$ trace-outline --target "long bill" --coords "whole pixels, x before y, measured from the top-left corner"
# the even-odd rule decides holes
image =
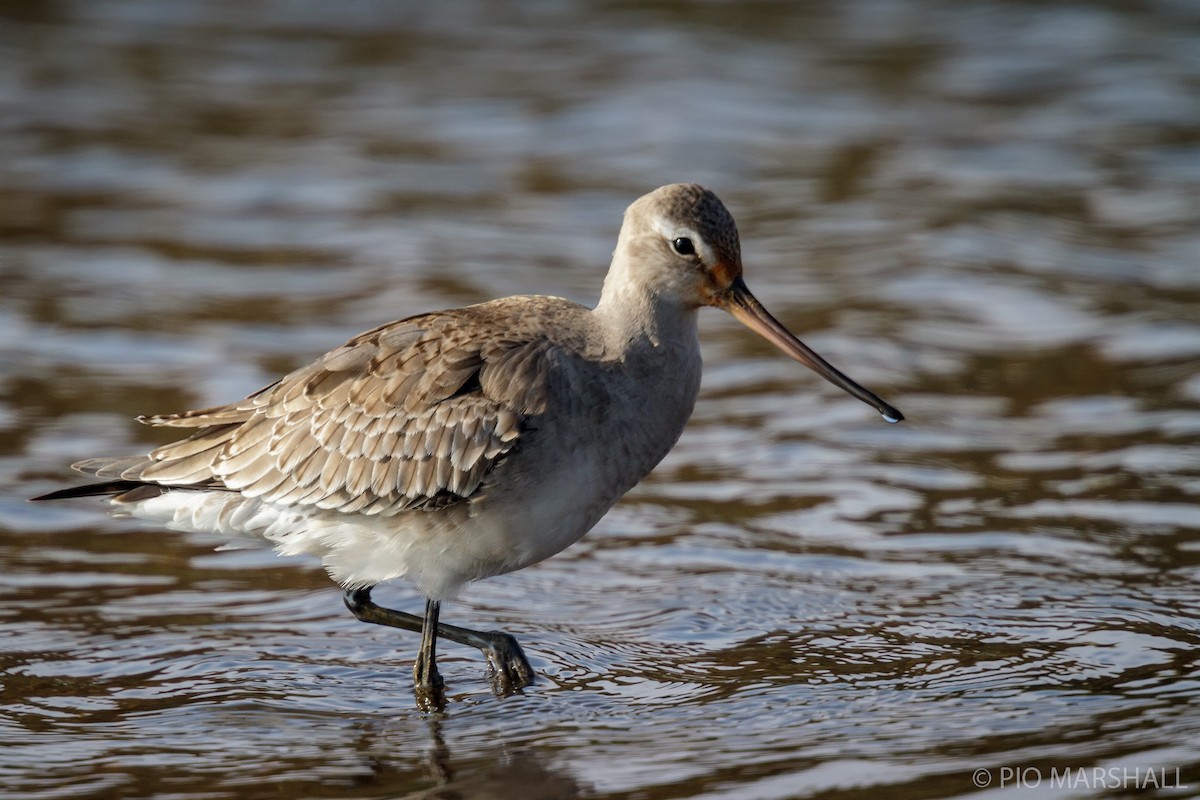
[[[740,276],[730,287],[725,308],[739,321],[775,345],[788,355],[849,394],[879,411],[886,422],[895,423],[905,419],[901,412],[838,370],[802,342],[772,316],[752,294]]]

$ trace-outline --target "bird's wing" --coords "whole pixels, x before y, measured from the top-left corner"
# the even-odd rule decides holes
[[[386,515],[408,509],[441,507],[471,496],[500,459],[517,447],[527,423],[546,409],[552,370],[566,354],[547,339],[506,330],[513,318],[473,311],[477,307],[411,318],[370,331],[236,404],[179,414],[142,418],[151,425],[200,428],[189,438],[157,448],[147,457],[120,460],[98,459],[78,464],[79,469],[105,477],[171,486],[223,488],[276,503]]]

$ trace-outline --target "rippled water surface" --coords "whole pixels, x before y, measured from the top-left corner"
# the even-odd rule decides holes
[[[1200,7],[1193,2],[484,3],[82,2],[0,3],[0,789],[13,798],[501,797],[726,798],[1130,795],[1141,789],[1176,797],[1200,792]],[[108,518],[100,502],[29,506],[23,499],[69,482],[68,463],[90,455],[138,452],[163,439],[131,417],[234,400],[365,328],[417,312],[526,291],[595,300],[625,204],[675,179],[709,183],[740,220],[749,286],[810,345],[908,414],[892,427],[717,312],[704,312],[705,386],[691,426],[666,462],[575,547],[537,567],[477,585],[443,610],[446,621],[511,630],[523,641],[540,679],[520,697],[492,697],[478,653],[447,645],[441,662],[452,702],[443,718],[419,714],[409,691],[415,636],[354,621],[318,565]],[[416,610],[421,599],[402,584],[379,590],[381,601]]]

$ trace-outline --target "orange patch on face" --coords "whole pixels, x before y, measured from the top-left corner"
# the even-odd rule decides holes
[[[711,306],[720,306],[724,305],[727,292],[732,283],[740,277],[742,271],[739,265],[722,260],[717,262],[708,272],[711,280],[704,290],[703,304]]]
[[[728,287],[741,273],[741,269],[722,260],[717,262],[712,268],[711,272],[718,286],[723,289]]]

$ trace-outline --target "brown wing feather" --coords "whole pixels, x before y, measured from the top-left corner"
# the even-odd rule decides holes
[[[475,494],[491,469],[517,445],[528,419],[546,411],[553,366],[566,355],[562,349],[533,333],[537,326],[515,325],[512,313],[494,303],[403,320],[365,333],[307,366],[233,405],[142,419],[151,425],[200,428],[187,439],[159,447],[143,459],[95,459],[76,466],[103,476],[173,486],[221,487],[273,502],[385,515],[413,508],[437,508]],[[523,337],[513,326],[531,331]]]

